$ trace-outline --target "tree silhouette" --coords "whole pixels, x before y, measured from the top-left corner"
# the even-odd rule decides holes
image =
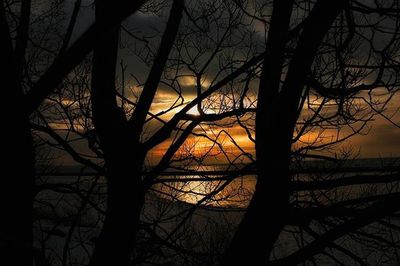
[[[131,252],[135,244],[135,237],[140,225],[139,219],[143,203],[148,180],[143,182],[141,176],[146,150],[140,142],[140,136],[149,110],[157,89],[159,81],[169,54],[176,37],[183,10],[183,0],[175,0],[172,6],[169,20],[162,38],[159,49],[136,107],[131,119],[127,121],[125,114],[116,103],[115,75],[118,41],[118,33],[117,29],[109,36],[98,43],[94,49],[92,77],[92,92],[93,118],[95,129],[100,141],[100,145],[104,153],[106,172],[105,174],[108,182],[107,210],[103,228],[91,259],[91,265],[129,265]],[[107,25],[107,5],[99,1],[96,5],[96,19]]]
[[[4,182],[5,191],[2,195],[2,207],[5,217],[1,231],[2,239],[7,250],[4,250],[4,261],[11,261],[16,265],[32,265],[32,210],[35,175],[35,167],[34,151],[29,120],[36,109],[74,67],[83,60],[86,55],[91,51],[98,40],[99,36],[106,35],[113,29],[125,18],[136,11],[146,1],[123,1],[118,5],[114,5],[110,11],[109,22],[100,27],[96,22],[80,36],[75,42],[68,46],[70,34],[66,34],[63,48],[46,70],[42,72],[40,77],[31,83],[25,74],[27,67],[26,53],[30,32],[31,0],[15,3],[8,1],[1,1],[0,7],[1,35],[5,44],[2,50],[3,56],[2,65],[5,70],[2,74],[3,85],[6,89],[4,99],[22,99],[23,104],[14,110],[13,115],[7,116],[5,123],[13,127],[15,132],[9,132],[6,137],[17,144],[13,147],[9,146],[6,149],[7,156],[4,162],[4,168],[7,173],[14,173],[16,167],[21,170],[17,177],[6,178]],[[10,24],[11,18],[17,18],[17,22]],[[70,24],[72,28],[75,22],[73,18]],[[10,199],[14,199],[10,204]]]
[[[182,180],[164,180],[158,175],[170,166],[190,135],[206,139],[212,143],[210,150],[205,152],[204,158],[191,154],[175,162],[175,167],[182,168],[183,163],[197,160],[201,162],[216,145],[222,149],[222,145],[218,139],[221,132],[214,137],[206,135],[207,129],[193,132],[198,125],[206,126],[210,124],[209,131],[212,131],[212,123],[232,116],[239,116],[255,110],[241,105],[226,102],[218,98],[214,99],[210,96],[245,72],[260,60],[260,56],[243,65],[235,59],[219,57],[223,52],[233,48],[232,42],[239,41],[229,39],[228,35],[240,21],[239,10],[227,11],[219,8],[222,4],[200,6],[200,12],[196,10],[197,6],[184,7],[183,1],[175,1],[171,8],[171,14],[156,52],[150,51],[154,58],[144,60],[150,67],[146,81],[137,85],[143,88],[136,101],[124,95],[130,88],[124,88],[125,68],[122,63],[121,87],[116,89],[116,80],[117,44],[121,42],[116,29],[112,39],[109,34],[106,39],[96,45],[92,61],[93,67],[91,71],[84,63],[65,82],[65,86],[62,91],[49,97],[51,104],[39,112],[39,119],[32,127],[37,131],[46,134],[58,143],[53,145],[58,146],[71,155],[74,160],[107,177],[107,206],[105,212],[101,203],[95,207],[104,218],[103,229],[96,243],[90,264],[96,265],[116,263],[123,264],[130,263],[133,252],[138,250],[136,239],[139,229],[143,229],[154,238],[157,235],[149,225],[146,226],[140,218],[146,195],[158,184],[182,183]],[[177,100],[172,102],[170,107],[154,114],[149,110],[161,83],[176,92]],[[157,164],[145,174],[145,157],[159,144],[167,141],[172,134],[174,138]],[[196,98],[188,102],[184,101],[185,78],[192,76],[185,71],[193,72],[193,83],[197,86]],[[71,145],[76,136],[85,140],[98,161],[83,155]],[[204,87],[203,83],[206,74],[215,75],[207,68],[216,61],[220,64],[221,69],[215,76],[214,81]],[[159,237],[157,242],[168,243],[169,239],[179,234],[190,216],[183,212],[183,221],[174,228],[166,241]],[[214,36],[207,31],[207,27],[214,26],[221,21],[226,16],[226,24],[221,25],[224,34]],[[196,194],[200,199],[198,206],[212,198],[217,193],[209,189],[212,193],[205,192]],[[67,185],[57,186],[46,184],[40,188],[61,191],[77,190]],[[126,27],[122,26],[122,30],[139,43],[143,42],[145,49],[152,49],[148,46],[148,41],[132,34]],[[183,11],[187,15],[183,32],[176,37]],[[217,112],[205,113],[201,105],[222,106]],[[172,199],[176,193],[192,193],[177,187],[169,193],[161,192]],[[193,42],[190,37],[204,36],[208,40],[208,44]],[[160,123],[160,127],[149,132],[144,129],[155,120]],[[98,2],[97,19],[101,20],[102,9],[107,10],[107,5]],[[65,128],[64,133],[59,134],[51,124],[59,123]],[[187,114],[194,106],[201,112],[197,115]],[[91,87],[89,104],[86,94],[86,87]],[[169,121],[164,121],[163,115],[173,113]],[[203,182],[212,181],[208,178],[201,178]],[[90,83],[86,77],[91,74],[92,78]],[[176,113],[172,112],[179,107],[183,108]],[[215,130],[220,132],[221,122]],[[202,21],[205,25],[200,25],[196,20]],[[141,261],[136,255],[135,262]],[[87,194],[87,190],[77,194]],[[52,110],[53,102],[57,107]],[[187,212],[192,213],[195,207]],[[228,122],[228,128],[233,122]],[[160,223],[157,219],[154,224]],[[82,200],[86,201],[85,195]]]
[[[62,2],[51,0],[47,11],[41,3],[3,0],[0,6],[0,34],[5,45],[2,50],[2,79],[6,101],[16,101],[12,110],[3,109],[6,141],[14,144],[5,146],[4,171],[11,176],[4,178],[1,204],[4,214],[0,235],[2,248],[1,259],[16,265],[32,265],[32,256],[38,265],[57,264],[124,265],[136,264],[211,265],[261,265],[268,264],[291,265],[309,262],[346,264],[349,259],[359,264],[398,262],[398,234],[399,170],[396,164],[376,168],[366,167],[370,172],[352,174],[351,156],[347,150],[338,155],[343,142],[358,134],[368,134],[368,127],[378,116],[399,127],[387,109],[393,104],[400,84],[399,73],[399,1],[316,0],[190,1],[94,1],[95,22],[78,37],[74,36],[82,1],[76,0],[65,24]],[[35,153],[36,146],[58,152],[82,167],[79,173],[71,172],[68,181],[47,179],[43,164]],[[246,136],[256,156],[234,135],[235,130]],[[359,245],[380,256],[380,260],[356,251]],[[36,216],[35,239],[39,248],[32,249],[33,212]],[[141,11],[133,22],[123,20],[137,11]],[[155,14],[159,20],[155,27],[147,24]],[[221,163],[215,169],[209,170],[209,162]],[[54,235],[62,240],[55,245],[51,242]],[[57,165],[60,159],[44,159]],[[51,222],[42,228],[42,219]],[[282,242],[291,244],[282,251]]]
[[[396,58],[398,53],[398,2],[385,3],[363,4],[357,1],[317,1],[313,3],[306,1],[271,1],[272,14],[269,23],[268,36],[258,95],[255,142],[256,147],[258,180],[252,200],[230,246],[225,255],[222,265],[231,265],[238,262],[259,265],[267,263],[274,246],[285,225],[294,221],[289,216],[290,210],[295,203],[290,186],[292,176],[289,165],[293,159],[295,149],[293,144],[304,131],[296,129],[296,124],[300,119],[305,100],[312,92],[337,101],[338,111],[333,117],[346,116],[343,105],[360,92],[377,90],[383,87],[390,91],[398,85],[398,62]],[[387,204],[397,198],[396,193],[390,194],[386,197],[361,210],[359,215],[335,226],[322,235],[314,234],[315,240],[293,254],[274,263],[292,265],[311,258],[324,250],[326,246],[334,245],[333,241],[349,233],[397,211],[396,204]],[[377,14],[388,17],[394,23],[385,26],[386,33],[391,36],[382,37],[386,45],[380,48],[375,47],[374,33],[382,30],[371,23],[362,23],[362,17]],[[378,59],[367,59],[365,64],[362,59],[352,65],[351,53],[355,54],[361,48],[369,50],[370,55],[375,53]],[[330,52],[335,55],[334,66],[328,66]],[[320,110],[315,112],[320,124],[324,123]],[[372,37],[359,28],[368,27]],[[293,22],[296,15],[301,17],[300,23]],[[351,73],[350,66],[358,70]],[[362,68],[371,70],[362,72]],[[368,77],[374,81],[367,82]],[[387,64],[388,60],[395,64]],[[362,84],[356,84],[355,79]]]

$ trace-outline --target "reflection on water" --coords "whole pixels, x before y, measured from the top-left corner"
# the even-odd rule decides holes
[[[256,177],[252,171],[239,173],[239,169],[243,169],[244,165],[234,165],[229,167],[226,165],[201,165],[203,166],[187,167],[185,171],[177,172],[166,172],[161,174],[157,179],[156,184],[152,187],[160,197],[173,200],[206,206],[217,207],[238,207],[243,208],[248,205],[254,191],[256,182]],[[324,190],[306,190],[293,192],[292,197],[297,206],[309,206],[316,203],[325,205],[334,199],[335,201],[354,198],[362,196],[375,195],[387,192],[389,190],[398,191],[400,187],[394,187],[389,184],[367,184],[365,185],[358,184],[350,186],[342,187],[336,189]],[[370,175],[377,174],[389,173],[393,171],[389,166],[396,166],[398,170],[398,164],[387,164],[378,171],[379,165],[376,160],[359,160],[343,167],[339,169],[334,167],[324,165],[320,163],[309,162],[305,172],[293,175],[293,180],[298,181],[323,181],[336,179],[356,175],[362,172],[366,172]],[[93,181],[93,175],[87,173],[83,175],[73,175],[72,172],[66,173],[61,172],[57,175],[45,177],[41,182],[46,183],[75,184],[77,191],[80,187],[87,188]],[[98,181],[97,192],[100,197],[105,196],[106,192],[106,186],[104,178],[102,176]],[[309,173],[310,168],[315,170]]]
[[[254,191],[256,181],[256,177],[253,175],[246,175],[232,178],[228,176],[220,176],[214,175],[210,176],[192,175],[185,175],[181,176],[165,176],[160,179],[184,179],[185,182],[164,182],[156,185],[155,188],[163,197],[195,204],[200,203],[198,204],[209,206],[234,207],[246,207],[248,204]],[[197,180],[204,179],[203,181],[185,181],[191,179]],[[218,181],[211,181],[215,179]]]
[[[239,175],[239,172],[229,170],[224,175],[224,170],[221,171],[222,166],[207,166],[196,173],[188,174],[167,175],[159,177],[160,182],[154,188],[165,198],[206,206],[219,207],[235,207],[244,208],[248,206],[254,191],[257,178],[255,174],[249,174]],[[321,205],[328,205],[333,202],[367,197],[373,195],[378,195],[400,190],[398,182],[392,183],[368,183],[362,184],[359,182],[352,185],[333,187],[329,189],[315,189],[292,191],[291,195],[292,201],[297,207],[303,207]],[[340,169],[331,169],[323,170],[319,169],[311,172],[306,171],[293,174],[292,181],[301,182],[322,182],[363,175],[370,176],[378,176],[393,173],[390,169],[384,169],[376,170],[376,168],[365,169],[365,165],[361,165],[361,167]],[[212,171],[220,172],[218,175],[214,174],[203,174]]]
[[[158,177],[158,183],[153,188],[164,198],[205,206],[220,207],[239,207],[243,208],[247,206],[251,198],[254,191],[256,180],[256,175],[247,173],[241,175],[238,170],[243,169],[243,165],[235,165],[231,166],[223,165],[202,165],[189,167],[184,171],[171,173],[167,172]]]
[[[229,241],[245,210],[236,208],[212,208],[216,207],[246,207],[254,191],[256,176],[251,174],[241,175],[235,175],[233,170],[229,176],[226,169],[210,166],[199,169],[190,169],[198,172],[187,174],[182,173],[178,174],[164,173],[158,177],[158,183],[152,187],[160,197],[154,197],[154,193],[148,193],[142,216],[143,221],[159,229],[159,235],[175,233],[191,250],[205,250],[210,254],[221,248]],[[86,193],[96,179],[92,174],[79,175],[72,172],[67,172],[46,176],[39,177],[38,185],[44,184],[55,190],[44,189],[36,195],[35,208],[35,217],[39,222],[41,230],[43,224],[52,230],[55,228],[53,221],[60,225],[62,230],[68,231],[69,225],[79,217],[79,226],[84,230],[85,238],[90,239],[98,233],[99,223],[103,217],[98,210],[104,210],[106,206],[106,186],[104,177],[100,177],[90,199],[90,203],[82,212],[82,198],[77,192]],[[294,207],[318,207],[345,203],[348,206],[356,208],[365,206],[350,199],[364,199],[369,196],[400,191],[400,182],[388,182],[383,184],[375,184],[344,186],[337,189],[325,190],[308,190],[292,192],[292,203]],[[307,242],[311,242],[314,238],[304,233],[301,227],[287,226],[275,244],[274,255],[279,258],[291,254]],[[363,171],[351,172],[347,167],[347,172],[323,171],[311,173],[294,175],[293,179],[297,181],[321,181],[353,176]],[[383,226],[374,225],[362,229],[369,235],[377,236],[382,239],[399,238],[398,234],[394,235]],[[342,237],[340,245],[357,254],[364,254],[365,248],[355,237]],[[368,257],[369,265],[380,265],[381,254],[374,249]],[[56,256],[62,253],[64,245],[54,241],[64,240],[58,236],[49,244],[54,248]],[[320,224],[318,220],[310,224],[310,229],[321,234],[325,233],[325,224]],[[178,201],[212,207],[210,208],[192,208],[192,205],[173,202]],[[385,171],[369,171],[368,175],[387,173],[391,172],[386,167]],[[323,257],[318,259],[318,265],[327,265],[329,261],[324,261]],[[218,171],[222,170],[221,174],[204,174],[204,171]],[[339,252],[335,257],[348,261],[347,257]],[[327,222],[341,222],[336,216]],[[394,226],[398,227],[399,220],[392,219]],[[36,235],[42,235],[42,231],[38,230],[36,226]],[[76,239],[81,240],[81,231],[75,230],[80,235]],[[190,243],[184,242],[185,238],[190,239]],[[182,220],[186,222],[185,226],[181,225]],[[82,252],[79,248],[73,252]],[[80,247],[81,241],[76,246]],[[92,203],[97,207],[93,208]]]

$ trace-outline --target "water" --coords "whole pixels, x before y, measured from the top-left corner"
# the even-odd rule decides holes
[[[159,183],[155,184],[147,196],[141,220],[155,225],[155,230],[160,236],[165,237],[174,231],[173,241],[190,250],[207,253],[219,253],[228,244],[232,235],[242,218],[245,208],[248,204],[254,189],[256,178],[254,174],[245,174],[237,176],[232,172],[226,176],[226,166],[204,166],[199,169],[195,168],[196,173],[186,174],[181,173],[177,174],[166,173],[159,177]],[[95,177],[87,173],[80,177],[76,175],[69,175],[65,173],[42,178],[41,183],[60,186],[55,190],[42,190],[37,197],[36,209],[38,214],[35,234],[42,244],[50,249],[54,258],[60,257],[63,251],[65,236],[74,220],[79,217],[78,225],[73,234],[73,240],[71,254],[84,263],[88,260],[93,244],[92,239],[97,236],[102,225],[103,215],[89,204],[81,213],[77,213],[82,201],[80,196],[74,192],[79,191],[86,193]],[[400,191],[398,182],[393,183],[374,185],[355,185],[327,191],[303,191],[295,193],[291,199],[296,201],[301,207],[332,204],[336,202],[388,192]],[[348,235],[335,243],[352,251],[356,254],[367,257],[371,265],[392,265],[389,259],[394,257],[392,248],[384,252],[378,247],[372,251]],[[274,255],[279,258],[295,251],[301,243],[312,241],[312,237],[300,231],[299,227],[287,226],[276,244]],[[361,174],[358,172],[337,173],[333,174],[328,171],[298,174],[295,179],[304,181],[332,179]],[[101,209],[105,209],[106,186],[104,178],[100,177],[90,199]],[[380,237],[400,239],[399,232],[395,233],[375,225],[364,230],[368,233],[372,233]],[[341,253],[334,250],[328,250],[347,265],[354,265],[353,261]],[[317,262],[322,265],[332,265],[330,260],[321,255],[317,257]],[[309,225],[314,230],[321,233],[326,230],[316,223]],[[45,232],[49,232],[55,228],[65,233],[55,237]],[[174,251],[163,246],[165,254],[171,255]],[[366,173],[372,174],[383,173],[370,171]],[[219,175],[209,171],[221,171]],[[381,258],[386,258],[388,262],[384,262]],[[365,252],[372,252],[367,256]],[[178,226],[179,230],[175,231]]]
[[[205,206],[216,207],[244,208],[248,205],[254,191],[257,178],[254,169],[243,170],[245,165],[202,165],[186,167],[186,171],[167,171],[158,176],[152,189],[161,198]],[[400,168],[399,160],[394,159],[378,160],[364,159],[340,164],[341,168],[337,168],[336,164],[311,161],[306,163],[305,168],[295,171],[299,172],[292,177],[294,181],[323,181],[358,175],[378,175],[387,173]],[[52,175],[41,177],[41,183],[60,184],[68,184],[77,190],[88,187],[94,178],[93,173],[87,172],[77,173],[76,168],[62,168]],[[379,194],[394,188],[391,182],[387,185],[355,185],[333,189],[328,192],[324,190],[325,195],[318,196],[326,202],[333,193],[336,198],[341,197],[355,198],[363,194]],[[301,191],[293,194],[296,200],[307,201],[317,197],[315,191]],[[100,196],[104,196],[106,186],[104,178],[100,176],[95,192]]]

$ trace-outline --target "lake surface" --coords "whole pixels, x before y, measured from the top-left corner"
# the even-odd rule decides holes
[[[228,242],[241,219],[254,191],[256,177],[251,170],[244,173],[219,165],[211,165],[190,169],[191,173],[177,172],[165,172],[157,178],[159,182],[152,187],[152,192],[148,193],[141,220],[151,223],[157,221],[160,236],[174,231],[188,213],[191,217],[176,235],[185,234],[189,242],[181,242],[188,249],[203,252],[214,252],[217,248],[221,250]],[[68,232],[70,224],[79,216],[79,229],[74,232],[74,250],[82,262],[86,262],[88,258],[86,251],[82,247],[82,237],[87,249],[91,251],[92,245],[91,239],[97,235],[101,226],[103,216],[89,204],[81,214],[77,213],[81,205],[82,200],[75,191],[87,192],[96,178],[94,173],[79,171],[75,168],[65,168],[40,177],[39,185],[55,185],[56,189],[43,190],[36,197],[37,224],[39,224],[36,235],[47,237],[42,230],[53,230],[56,224],[61,231]],[[331,204],[333,199],[339,201],[392,191],[400,191],[399,182],[392,182],[387,184],[371,185],[355,185],[327,191],[303,191],[294,193],[293,198],[301,206],[309,206],[306,204]],[[377,162],[362,161],[339,170],[332,167],[311,164],[302,172],[295,174],[295,180],[301,181],[322,180],[328,180],[360,174],[369,174],[373,175],[391,172],[400,169],[395,165],[384,166],[379,169]],[[275,255],[279,257],[290,254],[298,248],[300,238],[304,234],[298,232],[298,228],[291,226],[287,226],[276,244]],[[100,208],[105,209],[106,185],[104,177],[99,176],[90,200],[97,203]],[[340,245],[346,247],[358,254],[364,254],[367,249],[349,237],[340,238]],[[61,254],[64,246],[63,237],[51,236],[46,244],[54,251],[55,257]],[[365,230],[370,233],[379,230],[377,236],[392,237],[391,233],[375,226]],[[372,255],[368,257],[370,265],[384,265],[380,259],[382,255],[378,252],[376,256]],[[355,262],[338,252],[334,255],[353,266]],[[320,265],[329,265],[324,258],[316,258]],[[313,224],[313,229],[324,231],[318,226]],[[302,241],[312,241],[311,236]],[[197,241],[202,245],[194,245]],[[399,234],[394,234],[399,238]]]
[[[202,165],[200,166],[187,167],[185,171],[166,171],[157,177],[156,183],[152,188],[160,197],[172,200],[194,204],[198,203],[203,206],[226,207],[236,207],[243,208],[247,206],[253,194],[257,178],[256,177],[254,168],[247,168],[243,171],[244,165],[235,165],[231,166],[221,165]],[[307,162],[302,168],[293,169],[293,180],[299,181],[330,180],[357,175],[379,175],[393,172],[400,169],[400,160],[396,158],[388,159],[364,159],[345,162],[340,165],[328,162],[312,161]],[[79,189],[79,183],[83,186],[89,186],[94,177],[94,173],[89,171],[77,171],[76,167],[65,167],[42,177],[42,183],[74,184]],[[357,197],[361,193],[365,193],[373,187],[385,190],[385,186],[367,185],[357,185],[333,191],[342,193],[348,197]],[[99,177],[97,193],[105,193],[105,181],[103,177]],[[301,197],[305,200],[310,197],[310,192],[299,192],[294,196]]]

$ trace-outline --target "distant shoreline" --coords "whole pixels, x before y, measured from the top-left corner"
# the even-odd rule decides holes
[[[157,174],[160,176],[202,176],[213,175],[217,176],[230,175],[241,175],[239,176],[248,175],[255,175],[257,174],[256,170],[248,170],[244,171],[238,170],[230,170],[226,171],[220,170],[215,171],[186,171],[188,172],[180,171],[168,171]],[[352,168],[324,169],[319,168],[311,169],[307,169],[291,172],[294,174],[321,173],[355,173],[378,172],[391,172],[400,170],[398,167],[384,168],[360,168],[354,167]],[[38,173],[38,175],[43,176],[95,176],[99,174],[95,172],[86,172],[82,173],[76,172],[66,172],[60,173],[54,172],[56,173]],[[147,175],[147,172],[144,172],[143,175]]]
[[[400,170],[400,158],[373,158],[369,159],[360,159],[344,161],[332,162],[313,160],[304,162],[300,169],[292,169],[292,173],[297,174],[326,173],[351,173],[392,172]],[[207,165],[207,167],[215,167],[216,170],[188,170],[186,171],[182,170],[176,171],[168,170],[159,174],[159,176],[213,176],[236,175],[244,176],[247,175],[256,175],[257,173],[255,168],[243,170],[232,169],[224,170],[220,169],[225,165]],[[42,168],[38,166],[38,176],[95,176],[100,174],[90,169],[83,169],[78,166],[62,166],[60,167],[56,167],[52,170],[47,172],[40,170]],[[143,172],[144,176],[149,172]]]

